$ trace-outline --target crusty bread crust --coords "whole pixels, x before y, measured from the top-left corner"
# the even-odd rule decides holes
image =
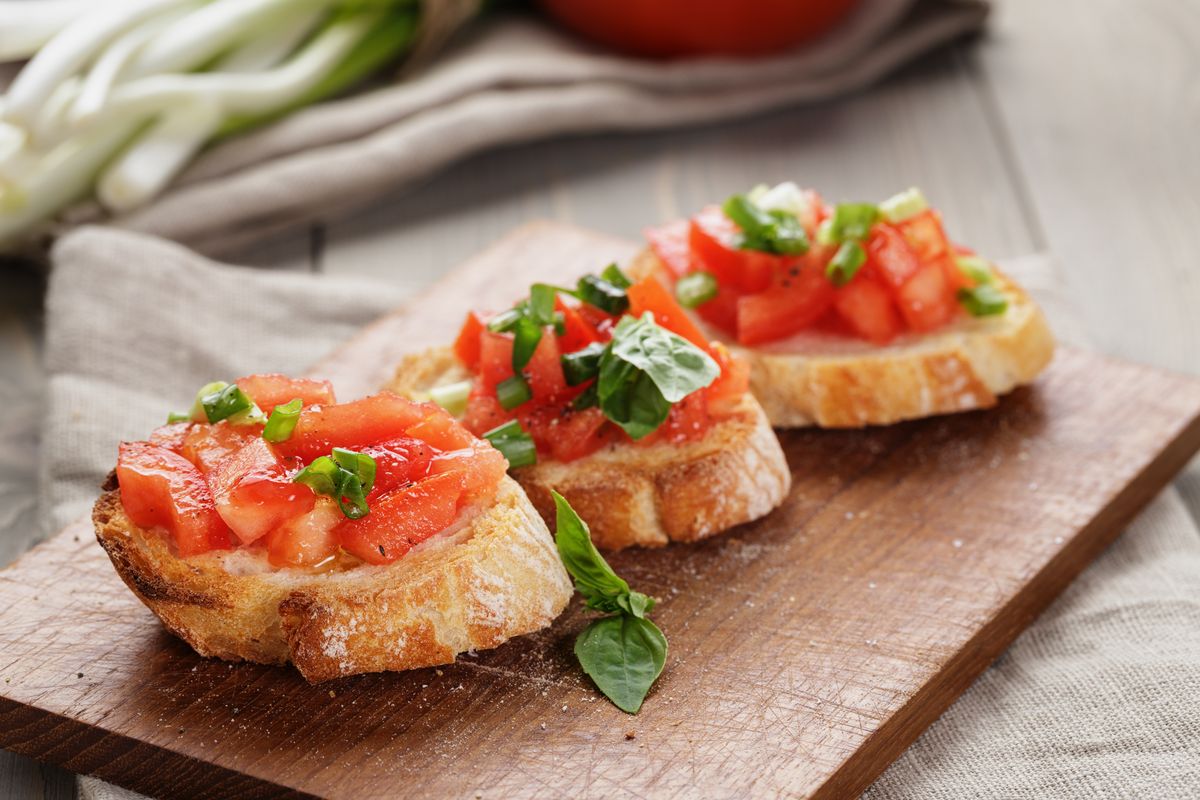
[[[829,336],[800,334],[784,343],[751,349],[728,342],[728,337],[696,317],[708,335],[727,343],[731,351],[745,359],[751,367],[751,389],[775,427],[817,426],[839,428],[855,428],[993,406],[999,396],[1033,380],[1051,360],[1055,341],[1041,310],[1020,287],[997,270],[996,284],[1009,298],[1009,309],[1001,316],[964,320],[936,333],[906,336],[883,348]],[[666,267],[649,248],[637,256],[628,272],[636,279],[648,275],[666,275]]]
[[[96,534],[123,580],[169,629],[204,656],[272,664],[293,663],[310,683],[358,673],[417,668],[453,662],[458,653],[495,647],[510,638],[546,627],[565,607],[573,590],[544,522],[516,483],[505,477],[491,503],[464,514],[457,525],[388,566],[363,566],[318,573],[295,569],[270,570],[261,556],[240,550],[182,559],[172,554],[163,536],[138,528],[126,516],[113,478],[92,511]]]
[[[630,546],[662,546],[671,541],[695,541],[764,516],[783,501],[791,486],[791,474],[780,446],[758,402],[747,393],[729,418],[716,423],[700,441],[643,446],[615,445],[569,463],[547,460],[512,472],[548,523],[552,524],[556,510],[549,491],[558,490],[588,524],[596,545],[613,551]],[[463,379],[468,374],[449,348],[437,348],[404,358],[387,389],[412,398],[424,398],[431,387]]]

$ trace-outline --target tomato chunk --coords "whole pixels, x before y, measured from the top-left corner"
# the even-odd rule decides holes
[[[463,424],[465,428],[477,436],[481,436],[488,431],[514,418],[513,414],[503,408],[493,394],[487,394],[478,384],[469,396],[467,409],[463,418]]]
[[[645,311],[650,311],[659,325],[670,330],[688,340],[703,350],[708,351],[710,346],[707,338],[686,313],[670,291],[653,276],[648,276],[629,287],[627,291],[630,303],[629,314],[639,318]]]
[[[435,456],[434,450],[428,443],[414,438],[405,437],[363,448],[359,451],[370,456],[376,461],[376,471],[374,483],[367,499],[369,503],[375,498],[396,488],[406,486],[422,479],[429,473],[431,463]]]
[[[130,519],[141,528],[164,527],[181,556],[186,557],[230,546],[229,530],[218,514],[210,489],[198,470],[182,456],[147,442],[121,443],[116,471],[122,504]]]
[[[739,299],[744,295],[732,287],[719,285],[716,297],[709,301],[698,306],[696,311],[703,319],[732,335],[737,335],[737,319]]]
[[[900,287],[919,269],[920,263],[904,237],[897,229],[884,223],[877,223],[872,229],[866,248],[869,267],[891,287]]]
[[[238,451],[252,440],[260,437],[262,427],[254,425],[233,425],[225,421],[214,424],[200,423],[191,425],[185,433],[179,452],[196,466],[203,474],[208,475],[221,462]]]
[[[721,369],[721,374],[706,390],[709,412],[719,416],[725,413],[738,403],[749,388],[749,365],[742,359],[734,356],[723,346],[718,344],[714,348],[713,354]]]
[[[531,391],[533,402],[538,403],[553,402],[565,393],[568,389],[560,360],[560,351],[555,336],[544,333],[523,373],[527,378]]]
[[[834,302],[838,313],[858,335],[876,344],[885,344],[897,336],[902,330],[901,320],[887,288],[878,280],[869,275],[860,273],[848,284],[839,288]]]
[[[482,387],[487,391],[493,392],[497,384],[513,376],[512,361],[513,341],[511,336],[486,331],[480,336],[481,348],[478,371]]]
[[[927,209],[919,214],[895,224],[896,228],[901,232],[912,250],[921,262],[930,262],[949,252],[951,247],[942,227],[940,215],[934,209]]]
[[[587,320],[580,312],[577,307],[565,303],[560,296],[555,299],[555,309],[563,315],[563,323],[564,333],[558,337],[559,350],[563,353],[570,353],[582,349],[592,343],[600,341],[601,337],[592,323]]]
[[[677,278],[692,271],[692,261],[689,245],[689,233],[690,223],[686,220],[678,220],[656,228],[647,228],[644,233],[651,247],[660,260],[665,264],[670,272]]]
[[[467,316],[454,344],[454,349],[459,361],[472,370],[477,368],[480,356],[480,337],[486,329],[485,321],[477,312],[471,311]]]
[[[949,321],[956,313],[956,305],[947,283],[945,270],[937,260],[923,264],[920,268],[906,283],[897,290],[897,302],[907,324],[914,331],[923,332],[932,330]]]
[[[823,267],[811,262],[799,267],[791,268],[788,281],[758,294],[745,295],[739,299],[737,313],[737,339],[743,345],[753,345],[786,337],[811,326],[824,315],[833,302],[834,288],[831,282],[825,277]]]
[[[433,406],[408,400],[389,392],[381,393],[342,404],[306,407],[300,415],[290,438],[275,445],[276,451],[283,456],[297,457],[306,465],[321,455],[328,455],[333,447],[355,449],[407,435],[410,428],[432,413]]]
[[[257,374],[237,379],[236,383],[259,407],[263,412],[269,414],[275,406],[285,404],[296,398],[300,398],[305,406],[336,403],[332,386],[328,381],[290,377],[282,374]]]
[[[387,493],[372,504],[370,513],[357,520],[343,520],[335,530],[342,547],[348,552],[369,563],[382,564],[394,562],[415,546],[451,525],[457,516],[459,498],[463,491],[463,476],[452,471],[431,476],[413,485]]]
[[[312,510],[316,496],[308,486],[294,482],[281,460],[264,439],[256,438],[218,464],[209,476],[209,483],[218,513],[243,544],[250,544],[277,527]]]
[[[693,254],[703,268],[713,273],[721,284],[729,285],[746,292],[761,292],[769,287],[776,271],[787,259],[777,255],[749,249],[739,249],[740,229],[718,206],[708,206],[692,219],[689,234],[689,242]]]
[[[180,454],[192,423],[188,422],[179,422],[165,425],[155,429],[149,437],[149,442]]]
[[[469,501],[481,496],[485,496],[492,491],[507,472],[508,463],[504,456],[489,443],[485,441],[475,440],[469,446],[456,450],[437,454],[429,465],[429,475],[455,473],[461,478],[463,491],[462,501]]]
[[[265,538],[269,562],[275,567],[305,567],[318,565],[337,552],[339,545],[335,530],[345,517],[335,501],[330,498],[320,497],[311,511],[287,521],[267,534]]]

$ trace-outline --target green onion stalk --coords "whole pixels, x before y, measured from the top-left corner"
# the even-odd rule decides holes
[[[56,215],[75,202],[94,196],[110,213],[124,213],[152,201],[208,145],[281,118],[302,107],[345,92],[406,57],[429,51],[479,10],[479,0],[48,0],[38,3],[0,0],[0,62],[28,59],[0,100],[0,252],[18,249]]]

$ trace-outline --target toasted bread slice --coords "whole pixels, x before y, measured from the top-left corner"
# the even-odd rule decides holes
[[[597,546],[613,550],[635,545],[660,547],[671,541],[696,541],[765,515],[782,502],[790,488],[791,474],[781,448],[758,402],[748,392],[729,418],[716,423],[701,440],[682,444],[614,445],[569,463],[547,460],[512,472],[548,523],[556,512],[549,490],[559,491],[587,523]],[[432,387],[465,379],[469,374],[448,348],[437,348],[403,358],[394,379],[386,388],[413,399],[426,397]]]
[[[944,329],[927,334],[908,334],[885,346],[820,333],[803,333],[783,341],[752,349],[730,342],[727,335],[696,317],[705,332],[750,363],[750,387],[775,427],[817,426],[848,429],[994,406],[999,396],[1033,380],[1051,360],[1055,341],[1041,310],[1018,285],[996,270],[996,285],[1009,299],[1008,309],[1000,316],[964,319]],[[651,249],[645,249],[627,270],[636,279],[653,274],[665,279],[667,269]]]
[[[245,550],[223,551],[182,559],[173,554],[162,536],[135,526],[124,512],[114,474],[92,511],[96,534],[123,580],[169,629],[205,656],[272,664],[293,663],[306,679],[313,683],[356,673],[417,668],[452,662],[459,652],[496,647],[510,638],[546,627],[565,608],[573,589],[546,526],[518,485],[506,476],[488,504],[465,510],[455,526],[423,543],[395,563],[384,566],[358,565],[323,572],[270,568],[262,556]]]

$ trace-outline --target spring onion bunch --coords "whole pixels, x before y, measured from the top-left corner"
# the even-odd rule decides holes
[[[91,194],[114,214],[133,209],[156,197],[208,142],[279,117],[351,86],[398,57],[412,47],[422,0],[43,0],[0,0],[0,62],[29,58],[0,100],[0,251],[18,244],[64,207]]]

